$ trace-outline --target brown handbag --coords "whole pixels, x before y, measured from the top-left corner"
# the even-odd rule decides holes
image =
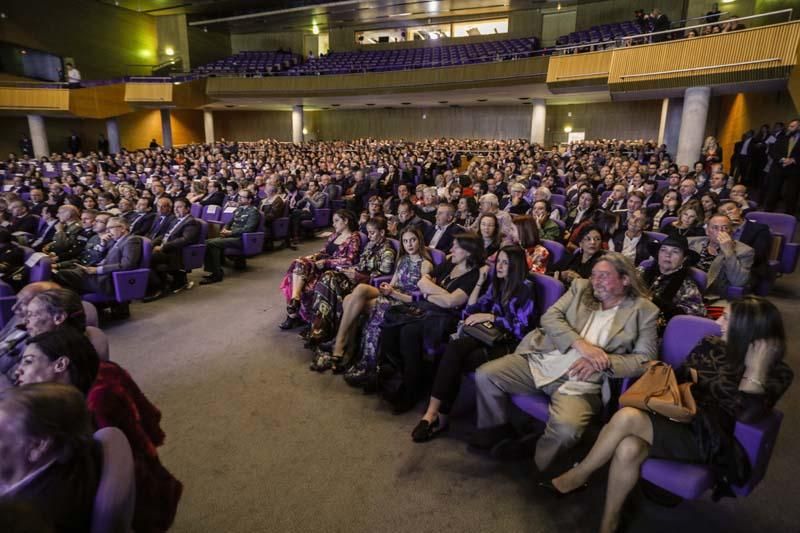
[[[697,411],[696,404],[691,392],[691,387],[697,380],[696,370],[691,369],[692,382],[678,385],[672,366],[660,361],[652,361],[648,365],[643,375],[629,388],[621,396],[619,402],[621,406],[633,407],[658,414],[677,422],[690,423]]]

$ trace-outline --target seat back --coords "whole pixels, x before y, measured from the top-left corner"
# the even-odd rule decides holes
[[[554,206],[558,205],[559,206],[565,207],[566,197],[565,195],[561,194],[557,194],[553,193],[555,194],[551,194],[550,202]]]
[[[45,254],[38,253],[36,261],[32,264],[28,264],[30,263],[29,259],[36,253],[32,248],[23,247],[24,252],[25,268],[27,280],[28,283],[42,281],[49,281],[51,278],[51,258]]]
[[[537,311],[539,316],[543,315],[565,292],[565,287],[563,283],[550,276],[536,273],[530,273],[529,276],[534,280],[535,300]]]
[[[793,242],[795,237],[797,226],[797,219],[793,216],[788,214],[757,211],[747,213],[746,218],[768,226],[773,234],[778,234],[783,235],[785,242]]]
[[[685,360],[697,344],[706,336],[719,336],[721,332],[719,325],[714,321],[707,318],[687,315],[680,315],[672,318],[667,325],[664,335],[661,359],[675,368],[679,367]]]
[[[668,217],[663,217],[660,223],[660,229],[663,229],[677,220],[678,217],[672,216]]]
[[[130,445],[126,437],[118,428],[108,427],[99,430],[94,435],[94,439],[100,444],[102,459],[102,470],[94,503],[92,515],[91,533],[126,533],[131,531],[132,521],[135,503],[135,487],[134,464]]]
[[[98,327],[99,323],[98,314],[96,307],[90,302],[86,301],[82,301],[85,316],[86,326],[89,327]]]
[[[221,214],[219,220],[222,224],[227,224],[233,219],[236,208],[230,206],[223,209]]]
[[[195,203],[191,205],[190,209],[190,213],[193,217],[198,218],[196,217],[201,217],[203,211],[203,207],[205,207],[198,203]]]
[[[548,266],[551,267],[560,263],[567,251],[565,247],[562,244],[552,240],[542,239],[541,244],[547,249],[549,253]]]
[[[651,241],[656,241],[660,242],[667,238],[666,234],[660,232],[650,231],[644,231],[645,236],[647,237],[648,241],[653,242]]]
[[[441,264],[445,261],[446,254],[444,252],[434,248],[428,247],[428,251],[430,254],[433,261],[433,266],[437,266]]]
[[[203,207],[201,214],[201,219],[208,221],[219,221],[222,213],[222,209],[221,206],[213,205],[209,205]]]
[[[359,232],[360,242],[361,243],[360,248],[362,250],[365,248],[368,242],[368,237],[365,233],[361,232]]]
[[[150,265],[152,253],[152,242],[149,238],[145,237],[141,237],[142,241],[142,252],[140,260],[139,269],[148,269]]]
[[[738,421],[735,427],[734,435],[746,453],[751,465],[751,475],[746,484],[740,487],[734,486],[734,492],[740,496],[747,496],[764,477],[770,460],[783,418],[783,412],[773,409],[771,413],[759,422],[751,424],[745,424]]]
[[[389,238],[388,241],[394,249],[396,256],[399,256],[400,251],[400,247],[401,245],[399,240],[391,238]]]

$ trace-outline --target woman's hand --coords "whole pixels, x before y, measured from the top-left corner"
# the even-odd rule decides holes
[[[468,316],[464,321],[464,325],[472,325],[485,322],[493,322],[495,318],[493,314],[489,313],[476,313]]]
[[[427,294],[433,290],[433,288],[437,286],[429,276],[423,275],[418,282],[417,286],[423,293]]]
[[[388,283],[384,282],[380,284],[379,289],[380,294],[386,297],[391,297],[394,291],[393,287]]]
[[[488,276],[489,271],[489,267],[486,265],[479,267],[479,278],[477,284],[482,286],[486,280]]]
[[[746,375],[762,381],[766,378],[769,370],[779,357],[780,351],[780,347],[779,342],[775,339],[759,339],[752,342],[748,348],[745,357]]]

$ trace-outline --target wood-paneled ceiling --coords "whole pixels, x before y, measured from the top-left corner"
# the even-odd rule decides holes
[[[185,14],[190,24],[232,17],[248,17],[231,21],[207,23],[215,29],[225,29],[233,33],[246,33],[260,31],[286,31],[307,30],[313,22],[323,31],[330,27],[357,26],[367,25],[374,27],[389,25],[405,26],[412,24],[443,22],[456,17],[483,16],[489,15],[508,16],[515,11],[537,8],[555,8],[559,5],[566,6],[577,4],[578,0],[342,0],[279,0],[275,1],[251,0],[95,0],[103,3],[156,16]],[[579,0],[583,3],[600,0]]]

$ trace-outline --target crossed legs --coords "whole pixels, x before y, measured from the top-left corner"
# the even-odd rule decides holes
[[[343,305],[343,312],[341,321],[337,332],[332,355],[337,356],[343,355],[345,347],[351,335],[353,326],[361,313],[369,312],[375,304],[380,294],[377,288],[367,284],[361,283],[355,287],[353,291],[344,298]]]

